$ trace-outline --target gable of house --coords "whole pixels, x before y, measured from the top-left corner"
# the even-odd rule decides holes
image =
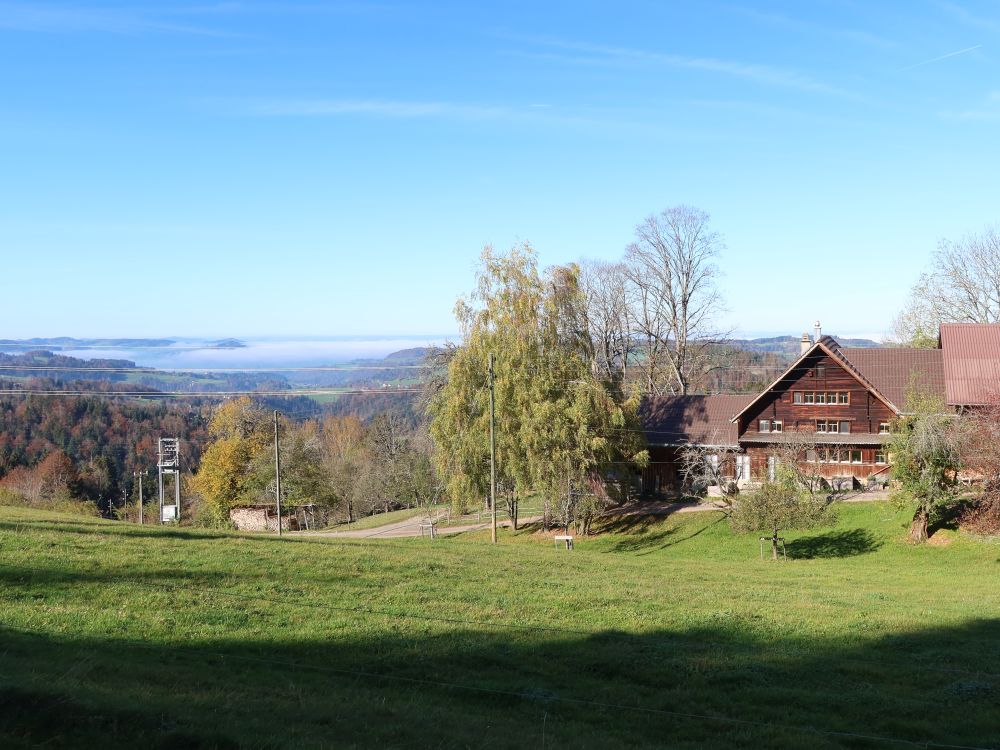
[[[837,342],[829,337],[824,337],[807,351],[767,389],[756,397],[736,418],[740,441],[763,442],[782,442],[780,435],[791,432],[816,434],[818,441],[843,442],[843,435],[876,435],[884,431],[883,425],[897,415],[892,403],[843,355]]]

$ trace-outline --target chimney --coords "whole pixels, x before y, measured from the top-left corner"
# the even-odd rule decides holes
[[[800,354],[804,354],[808,351],[812,344],[809,336],[807,332],[803,332],[800,342]]]
[[[814,343],[817,343],[822,337],[822,332],[821,325],[819,320],[814,322]]]

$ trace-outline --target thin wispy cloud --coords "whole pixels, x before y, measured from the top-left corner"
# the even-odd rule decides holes
[[[0,30],[42,33],[100,33],[130,35],[145,33],[164,33],[212,36],[234,36],[231,32],[205,27],[176,23],[149,10],[107,7],[11,2],[0,2]]]
[[[895,48],[899,46],[897,42],[875,32],[863,29],[838,27],[833,25],[821,24],[776,12],[767,12],[740,6],[726,6],[737,12],[764,24],[838,39],[842,39],[867,46],[885,49]]]
[[[938,62],[951,58],[969,53],[982,48],[983,45],[979,44],[966,48],[951,52],[901,68],[900,71],[905,71],[910,70]]]
[[[236,108],[244,114],[262,116],[311,116],[368,115],[400,119],[441,118],[468,120],[482,120],[506,118],[527,114],[510,107],[437,101],[414,101],[363,99],[262,99],[249,101]]]
[[[944,120],[960,122],[1000,122],[1000,90],[993,90],[986,95],[980,105],[969,109],[955,111],[951,110],[943,111],[938,113],[939,117]]]
[[[709,72],[741,79],[761,85],[792,89],[806,92],[846,96],[852,95],[848,92],[793,69],[757,63],[717,58],[708,56],[692,56],[634,48],[587,43],[547,37],[511,37],[516,40],[534,45],[548,52],[543,52],[548,58],[573,64],[638,65],[666,67]],[[564,51],[575,54],[564,55],[552,50]]]
[[[937,5],[957,20],[969,26],[996,33],[1000,33],[1000,20],[993,18],[987,18],[977,15],[963,6],[956,3],[945,0],[937,2]]]
[[[523,126],[529,128],[571,128],[607,136],[652,136],[687,141],[706,141],[716,136],[701,129],[680,126],[666,127],[658,111],[621,111],[566,109],[551,103],[491,104],[436,100],[431,101],[359,98],[252,98],[202,100],[199,106],[217,116],[269,118],[375,118],[400,121],[437,120],[445,123],[463,125],[486,123]],[[733,136],[727,133],[726,138],[731,141]]]

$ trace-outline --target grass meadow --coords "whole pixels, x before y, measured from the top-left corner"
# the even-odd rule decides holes
[[[885,502],[840,506],[834,526],[788,536],[788,562],[760,561],[756,537],[735,537],[717,512],[618,519],[568,553],[534,530],[502,531],[501,544],[492,547],[485,532],[430,539],[357,540],[251,536],[181,528],[163,529],[14,508],[0,508],[0,746],[7,748],[522,748],[574,747],[789,748],[994,747],[1000,745],[1000,545],[940,529],[931,544],[917,548],[903,541],[910,512]]]

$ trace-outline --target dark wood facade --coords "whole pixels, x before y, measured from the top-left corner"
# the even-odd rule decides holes
[[[898,411],[842,353],[836,341],[828,337],[815,344],[767,390],[734,406],[735,396],[675,396],[648,411],[666,417],[646,420],[651,463],[642,473],[643,490],[650,494],[669,493],[680,488],[683,482],[680,454],[682,445],[703,445],[711,453],[713,445],[729,467],[722,474],[738,480],[769,478],[778,462],[794,456],[798,462],[807,464],[812,474],[828,478],[854,478],[862,482],[888,473],[888,429]],[[732,431],[725,435],[721,424],[727,424]],[[686,419],[672,417],[685,414]]]
[[[768,458],[779,454],[786,444],[798,445],[806,450],[800,459],[815,465],[815,473],[824,477],[849,476],[864,478],[884,472],[888,467],[884,448],[886,427],[896,415],[893,409],[866,386],[862,379],[851,372],[848,366],[818,347],[787,372],[777,383],[754,402],[738,418],[739,443],[751,457],[751,470],[754,477],[766,477],[768,470]]]

